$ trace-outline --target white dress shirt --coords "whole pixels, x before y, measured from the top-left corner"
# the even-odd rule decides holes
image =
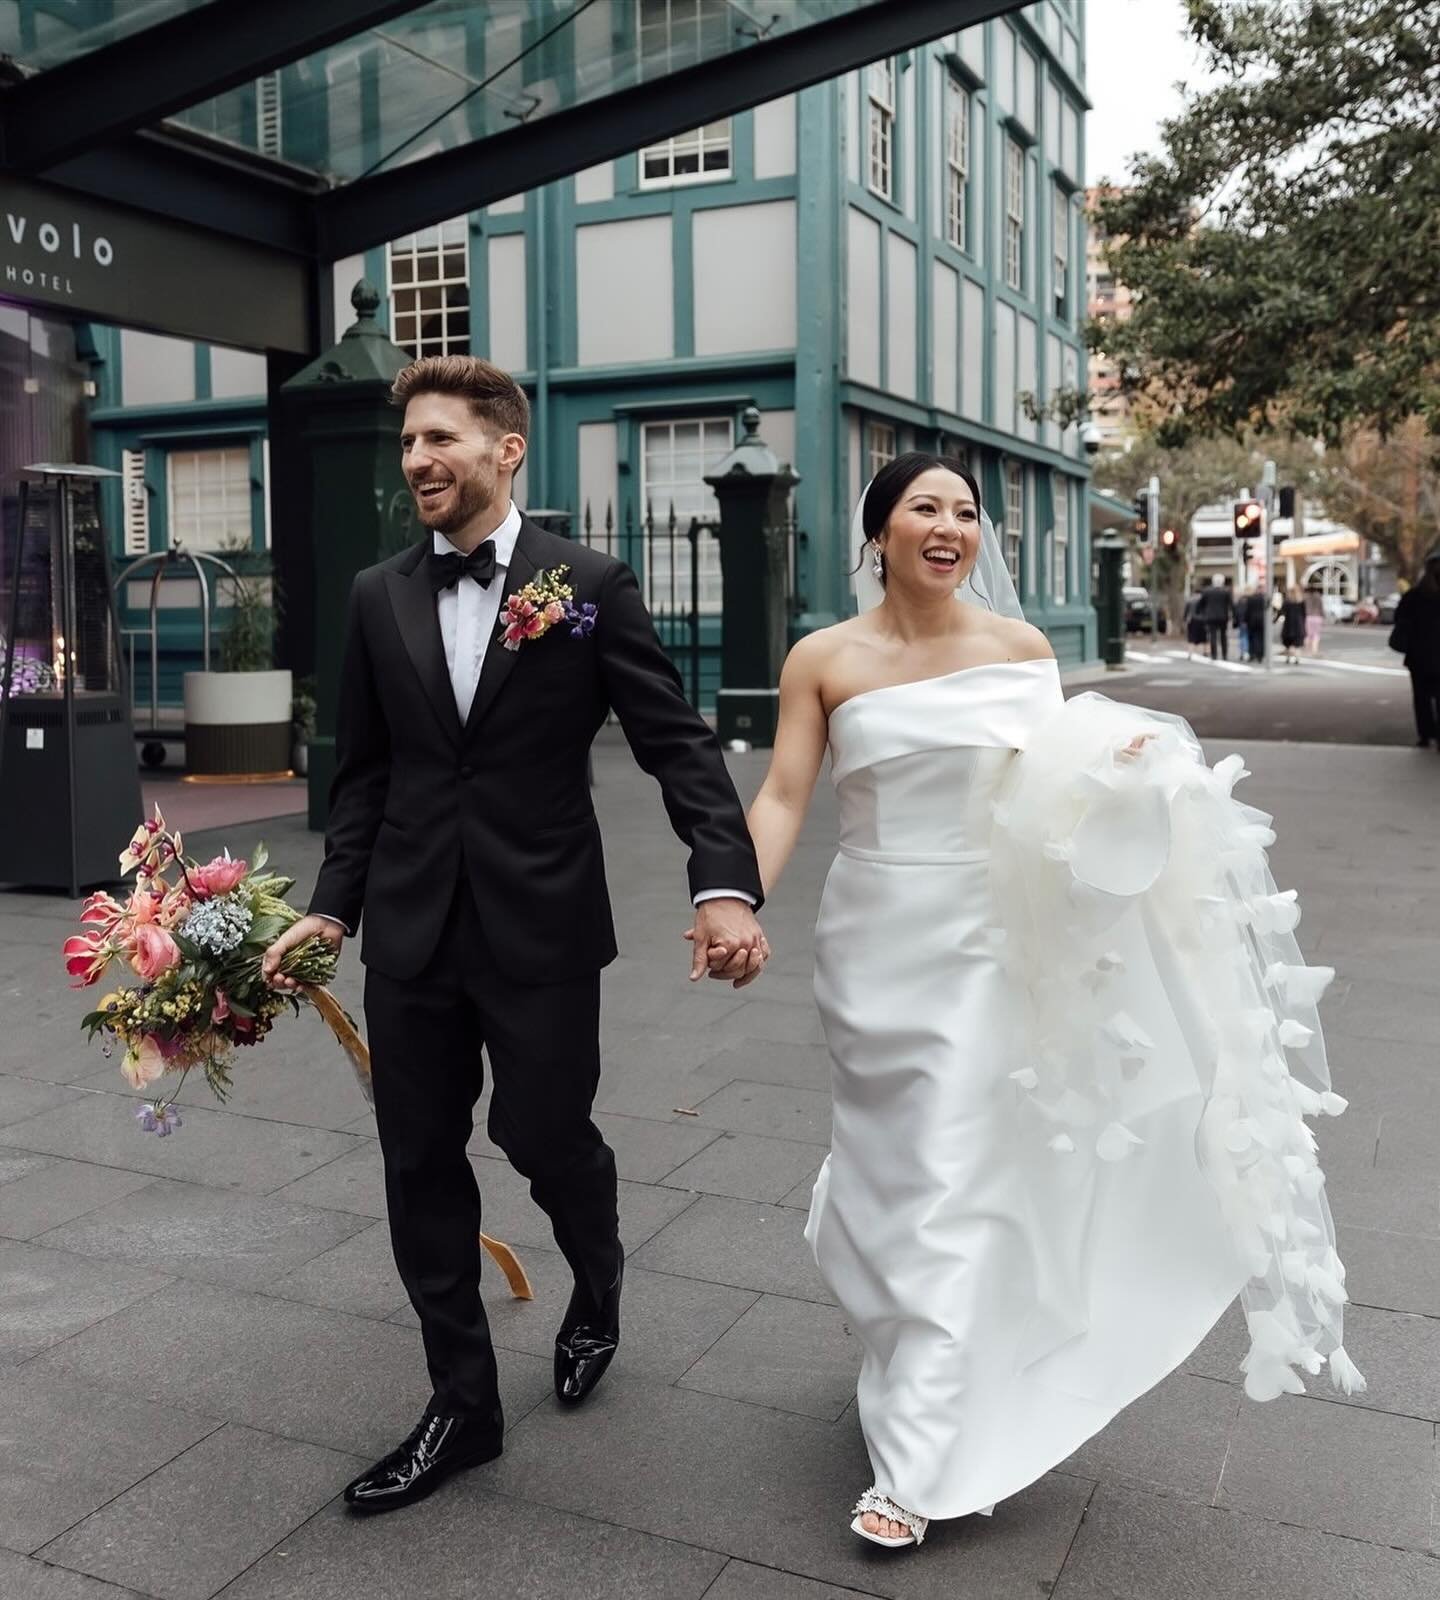
[[[488,588],[465,576],[455,585],[437,592],[437,613],[447,665],[461,725],[467,721],[486,653],[497,635],[499,614],[506,591],[505,579],[521,528],[521,514],[511,500],[506,516],[489,537],[495,548],[496,569]],[[693,904],[716,898],[737,898],[754,907],[753,897],[739,890],[713,889],[695,894]],[[432,529],[432,549],[437,554],[454,553],[464,555],[443,533]],[[324,913],[315,913],[334,923],[351,932],[340,920]]]
[[[499,615],[506,589],[505,580],[521,527],[521,517],[512,500],[502,521],[489,538],[495,549],[496,570],[487,589],[469,577],[462,577],[456,584],[437,593],[437,612],[447,664],[461,724],[466,722],[481,673],[485,654],[497,631]],[[437,554],[455,553],[464,556],[443,533],[432,529],[433,550]]]

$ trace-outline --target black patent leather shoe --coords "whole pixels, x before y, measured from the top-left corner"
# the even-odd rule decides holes
[[[557,1398],[566,1405],[577,1406],[586,1399],[610,1364],[619,1346],[619,1305],[623,1263],[597,1314],[588,1298],[577,1288],[556,1341],[554,1363],[554,1385]]]
[[[344,1489],[344,1501],[358,1512],[376,1512],[395,1509],[426,1497],[452,1474],[500,1456],[503,1442],[489,1419],[427,1414],[403,1442]]]

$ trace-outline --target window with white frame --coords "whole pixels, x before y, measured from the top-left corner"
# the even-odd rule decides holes
[[[389,247],[391,338],[414,357],[469,353],[470,339],[468,222],[460,217],[392,242]]]
[[[970,150],[971,100],[969,91],[953,77],[946,76],[946,113],[947,237],[951,245],[962,252],[968,249],[967,221]]]
[[[637,0],[637,34],[642,77],[662,75],[701,62],[714,53],[727,47],[730,41],[730,0]]]
[[[640,155],[640,187],[662,187],[718,180],[732,175],[732,136],[731,119],[725,118],[645,148]]]
[[[1013,291],[1023,289],[1023,254],[1025,211],[1025,158],[1023,148],[1012,138],[1005,141],[1005,218],[1004,241],[1004,281]]]
[[[1053,285],[1056,318],[1067,319],[1069,308],[1069,275],[1071,240],[1071,208],[1068,194],[1058,184],[1054,190],[1052,231],[1053,235]]]
[[[1054,479],[1053,491],[1054,497],[1051,557],[1051,592],[1054,603],[1063,604],[1068,598],[1068,555],[1070,535],[1070,496],[1068,479],[1058,473]]]
[[[893,58],[871,64],[866,72],[867,92],[867,185],[873,193],[888,200],[893,198],[893,161],[895,102],[895,68]]]
[[[867,446],[867,482],[897,456],[897,437],[895,428],[888,424],[873,422],[868,424],[866,432]]]
[[[250,450],[248,445],[223,448],[169,451],[167,462],[168,490],[168,532],[170,540],[197,550],[217,550],[252,545],[254,529]]]
[[[645,546],[646,600],[652,610],[689,610],[691,591],[691,547],[687,535],[692,518],[718,519],[718,500],[703,478],[733,447],[733,425],[730,419],[714,417],[650,422],[642,425],[641,515],[649,522]],[[723,600],[719,539],[703,530],[698,537],[699,611],[719,614]],[[674,535],[670,532],[673,509]]]
[[[1006,499],[1004,523],[1004,544],[1006,565],[1018,590],[1021,580],[1021,555],[1024,531],[1024,469],[1017,463],[1007,463],[1005,481]]]

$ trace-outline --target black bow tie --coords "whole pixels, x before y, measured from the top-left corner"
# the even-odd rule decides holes
[[[443,589],[455,587],[464,576],[472,578],[483,588],[488,588],[496,570],[496,556],[493,539],[486,539],[467,556],[451,551],[440,553],[432,550],[427,557],[427,570],[433,590],[437,593]]]

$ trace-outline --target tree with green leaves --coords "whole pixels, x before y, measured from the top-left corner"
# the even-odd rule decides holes
[[[1163,154],[1133,159],[1129,184],[1101,196],[1096,215],[1115,275],[1136,297],[1129,320],[1096,319],[1089,342],[1116,363],[1125,392],[1142,399],[1163,441],[1252,430],[1291,432],[1336,443],[1357,423],[1387,434],[1413,415],[1440,429],[1440,0],[1186,0],[1188,29],[1203,50],[1211,79],[1163,129]]]

